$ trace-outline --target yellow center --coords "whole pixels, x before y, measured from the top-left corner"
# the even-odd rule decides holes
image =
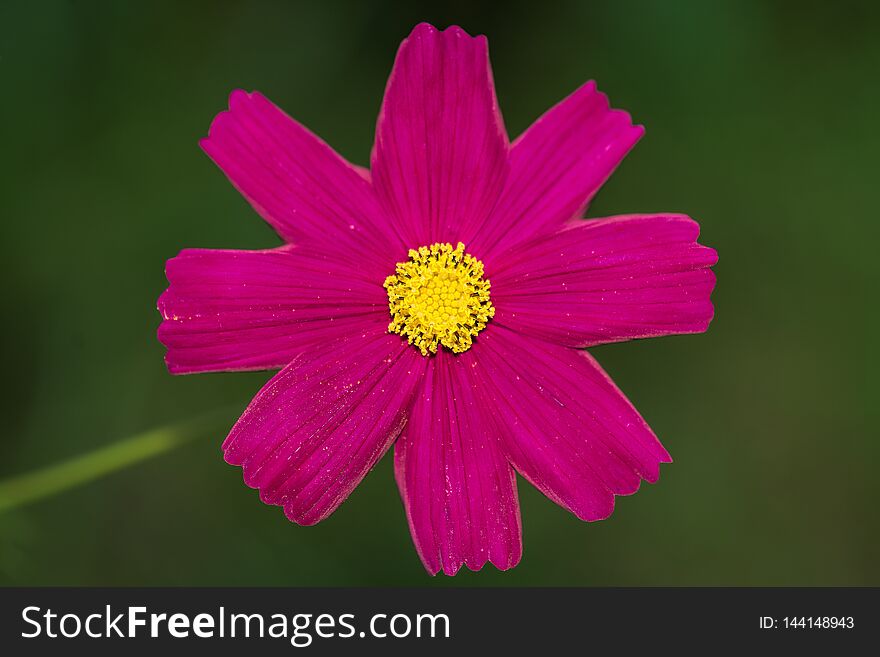
[[[465,245],[460,241],[454,249],[450,243],[436,243],[408,251],[409,260],[396,264],[396,273],[386,278],[384,285],[388,294],[391,321],[388,330],[404,337],[424,355],[437,352],[439,343],[456,353],[464,352],[472,346],[473,338],[486,327],[486,322],[496,314],[489,295],[490,281],[483,278],[483,262],[464,252]]]

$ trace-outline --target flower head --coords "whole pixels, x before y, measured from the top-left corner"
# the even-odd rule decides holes
[[[453,249],[452,244],[434,244],[409,251],[409,261],[397,264],[396,273],[385,280],[384,286],[387,290],[392,321],[387,330],[405,337],[425,355],[437,352],[438,343],[458,354],[472,347],[474,337],[486,327],[486,322],[496,313],[489,297],[490,282],[483,278],[484,270],[482,262],[464,252],[464,244],[460,243]]]
[[[642,479],[654,483],[669,455],[636,410],[583,347],[629,339],[704,331],[712,319],[715,250],[697,244],[698,224],[684,215],[656,214],[581,220],[592,197],[644,132],[589,82],[551,109],[511,144],[508,140],[494,94],[486,40],[454,27],[441,31],[421,23],[401,45],[384,97],[369,171],[353,165],[259,94],[234,91],[201,145],[286,245],[261,251],[186,249],[167,263],[168,288],[158,302],[164,320],[158,332],[172,373],[281,368],[247,407],[222,446],[227,462],[242,467],[245,482],[297,524],[314,524],[334,512],[393,443],[396,477],[417,551],[430,574],[480,568],[488,561],[502,569],[514,567],[522,554],[515,471],[583,521],[610,516],[615,496],[635,493]]]

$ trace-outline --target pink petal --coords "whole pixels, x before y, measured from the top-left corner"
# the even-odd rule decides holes
[[[502,442],[506,456],[518,471],[547,496],[583,520],[592,521],[608,517],[613,512],[615,495],[630,495],[638,489],[641,478],[653,483],[659,477],[659,463],[671,461],[669,455],[634,408],[589,354],[525,337],[498,326],[479,335],[479,352],[475,371],[481,402],[502,428]]]
[[[590,221],[573,222],[570,228],[559,233],[534,239],[510,252],[491,272],[492,298],[496,311],[494,322],[553,342],[571,346],[587,346],[630,339],[706,331],[714,314],[710,297],[716,277],[709,267],[716,263],[718,254],[712,249],[698,244],[699,224],[684,215],[667,215],[626,216]]]
[[[170,286],[159,299],[158,306],[164,320],[159,329],[159,340],[168,347],[166,362],[171,373],[277,368],[286,365],[298,354],[362,329],[364,325],[387,321],[387,297],[379,281],[349,266],[339,263],[338,258],[313,249],[288,246],[267,251],[242,251],[187,249],[167,262],[166,271]]]
[[[521,527],[514,472],[502,454],[493,420],[479,405],[472,375],[474,359],[471,351],[458,357],[442,352],[430,359],[423,385],[414,401],[410,419],[395,446],[395,473],[416,548],[428,572],[433,575],[441,569],[448,575],[454,575],[463,564],[472,570],[479,570],[488,560],[502,571],[515,566],[521,557]]]
[[[426,360],[397,336],[385,334],[383,324],[374,324],[364,332],[332,342],[301,356],[278,374],[260,391],[231,431],[223,446],[227,463],[242,466],[245,484],[259,490],[264,503],[282,506],[288,518],[299,524],[311,525],[327,517],[343,502],[394,441],[406,420],[406,409],[423,374]]]
[[[364,171],[348,163],[325,143],[258,93],[236,90],[230,95],[228,111],[221,112],[213,121],[207,138],[200,142],[202,147],[258,212],[288,242],[312,241],[325,246],[342,246],[371,255],[375,252],[387,253],[391,247],[396,251],[404,246],[394,234],[385,219]]]
[[[371,170],[374,185],[389,215],[393,217],[410,249],[436,241],[455,242],[466,239],[487,217],[500,193],[507,171],[507,139],[498,110],[488,58],[486,37],[471,37],[459,27],[451,27],[441,33],[428,24],[419,24],[401,45],[387,87],[378,123]]]
[[[472,252],[488,259],[535,235],[556,230],[568,220],[582,215],[592,198],[644,132],[642,126],[634,126],[627,112],[610,109],[607,97],[598,91],[594,82],[588,82],[541,117],[515,141],[510,150],[510,173],[500,198],[485,226],[468,244]]]

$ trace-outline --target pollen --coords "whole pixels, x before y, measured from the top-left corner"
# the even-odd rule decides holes
[[[449,243],[437,243],[409,250],[408,261],[397,263],[395,274],[387,277],[383,283],[388,295],[391,320],[387,330],[405,338],[424,355],[437,353],[439,344],[455,353],[462,353],[472,346],[474,337],[480,333],[496,312],[490,300],[490,281],[484,278],[484,267],[481,261],[464,252],[465,245],[459,242],[455,248]]]

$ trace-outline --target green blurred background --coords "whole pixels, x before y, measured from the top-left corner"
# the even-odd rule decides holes
[[[0,480],[74,457],[139,432],[229,406],[209,432],[163,455],[0,516],[0,583],[13,585],[880,585],[878,456],[878,224],[880,17],[872,5],[745,2],[596,2],[479,4],[465,1],[419,7],[416,3],[4,3],[0,12],[0,116],[3,313],[2,331],[3,381]],[[223,463],[219,448],[226,431],[269,373],[169,376],[163,366],[155,300],[165,286],[163,262],[184,246],[258,248],[276,245],[277,239],[196,145],[232,88],[259,89],[355,162],[367,164],[377,110],[398,43],[421,19],[488,35],[500,102],[511,136],[590,77],[648,133],[600,194],[590,216],[643,211],[684,211],[702,222],[702,241],[720,251],[715,320],[708,334],[610,345],[593,351],[650,423],[675,457],[656,484],[620,501],[611,520],[582,524],[520,481],[525,551],[517,569],[428,578],[413,549],[387,457],[333,517],[315,528],[296,527],[242,484],[239,470]]]

